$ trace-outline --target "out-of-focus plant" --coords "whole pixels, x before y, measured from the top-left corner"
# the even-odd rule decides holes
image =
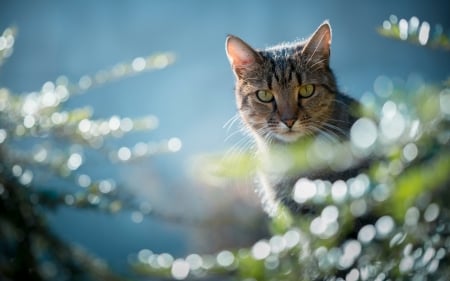
[[[161,214],[136,200],[113,178],[96,179],[90,174],[81,170],[90,157],[102,157],[113,163],[128,163],[157,154],[177,152],[181,141],[175,138],[153,142],[140,142],[131,147],[116,147],[112,140],[140,130],[154,130],[157,126],[157,119],[153,116],[132,119],[115,116],[105,119],[93,119],[93,109],[87,108],[65,109],[65,103],[73,96],[84,93],[93,87],[142,72],[165,68],[174,62],[173,53],[162,53],[144,57],[138,57],[129,63],[118,64],[110,70],[101,71],[91,76],[82,76],[78,83],[71,83],[64,75],[53,81],[47,81],[39,91],[17,95],[7,88],[0,88],[0,280],[122,280],[111,271],[102,260],[92,256],[79,247],[67,244],[52,233],[46,221],[45,209],[55,209],[61,206],[83,209],[92,209],[99,212],[114,213],[124,210],[132,211],[141,216],[154,216],[169,220],[177,219],[167,215]],[[0,37],[0,65],[12,54],[16,30],[8,27]]]
[[[450,83],[436,84],[426,83],[416,76],[411,76],[407,81],[381,76],[374,81],[374,94],[365,94],[361,99],[364,116],[352,126],[350,142],[333,145],[323,140],[309,140],[290,152],[281,152],[284,159],[292,165],[291,169],[343,169],[368,161],[368,165],[355,177],[335,182],[301,179],[295,185],[291,199],[297,203],[309,206],[313,211],[298,215],[281,206],[267,226],[272,235],[246,248],[225,249],[215,254],[192,253],[184,257],[174,257],[168,253],[156,253],[149,249],[143,249],[128,258],[132,271],[143,278],[226,280],[450,280],[450,210],[448,202],[450,181]],[[179,145],[176,139],[154,144],[140,143],[133,147],[111,148],[108,139],[121,136],[135,129],[154,129],[154,117],[135,120],[116,116],[103,120],[93,120],[91,111],[86,109],[64,110],[63,103],[74,94],[83,92],[92,86],[144,70],[165,67],[173,61],[171,54],[160,54],[147,58],[137,58],[132,63],[118,66],[109,71],[83,77],[78,84],[72,85],[64,78],[45,83],[41,91],[20,96],[11,94],[8,89],[0,89],[0,181],[0,273],[8,280],[19,278],[39,280],[120,280],[103,263],[75,247],[63,243],[49,231],[41,208],[63,205],[112,212],[136,208],[120,186],[110,179],[95,181],[87,174],[76,174],[85,161],[84,150],[89,149],[118,162],[127,162],[159,152],[171,152]],[[224,181],[238,181],[251,176],[259,164],[250,152],[230,156],[207,158],[209,177]],[[441,33],[435,44],[429,26],[412,18],[406,26],[407,38],[403,21],[391,17],[380,30],[383,35],[404,40],[408,38],[422,45],[448,48],[448,38]],[[75,191],[50,188],[34,179],[43,170],[79,188]],[[23,151],[19,143],[31,138],[40,140],[33,149]],[[168,219],[165,215],[140,209],[141,213]],[[10,29],[3,36],[13,34]]]

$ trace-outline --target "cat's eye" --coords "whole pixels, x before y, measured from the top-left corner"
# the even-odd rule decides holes
[[[298,93],[300,98],[307,98],[313,95],[315,90],[315,86],[312,84],[304,84],[299,87]]]
[[[274,96],[273,95],[270,91],[264,90],[258,90],[256,93],[257,98],[262,102],[267,103],[272,102],[274,100]]]

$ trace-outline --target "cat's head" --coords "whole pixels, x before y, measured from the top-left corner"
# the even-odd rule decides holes
[[[294,142],[306,135],[313,135],[322,130],[333,114],[335,97],[337,93],[335,78],[329,66],[331,35],[330,25],[326,21],[305,41],[279,45],[263,50],[256,50],[239,38],[231,35],[226,38],[226,53],[236,78],[236,100],[239,112],[245,125],[260,138],[267,142]]]

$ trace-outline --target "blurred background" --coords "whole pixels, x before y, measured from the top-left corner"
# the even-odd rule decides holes
[[[441,50],[434,50],[383,38],[377,34],[376,28],[392,15],[408,19],[415,16],[422,21],[450,26],[448,1],[307,1],[165,1],[86,1],[4,1],[0,2],[0,31],[14,25],[18,31],[13,54],[0,70],[0,87],[6,87],[18,94],[40,90],[45,82],[54,80],[62,74],[75,83],[82,77],[152,53],[169,51],[175,53],[175,63],[161,70],[148,72],[91,89],[87,93],[73,97],[66,104],[68,109],[87,106],[93,108],[93,118],[106,119],[113,115],[134,118],[147,115],[153,116],[159,125],[157,129],[138,133],[116,141],[118,145],[131,145],[139,141],[175,139],[181,147],[176,153],[155,157],[137,164],[115,167],[94,158],[79,168],[95,177],[111,177],[127,186],[133,195],[161,212],[204,217],[204,212],[218,217],[217,226],[200,227],[195,224],[170,222],[149,218],[143,220],[134,213],[105,214],[68,208],[60,208],[47,214],[51,227],[64,241],[77,244],[104,259],[118,271],[127,271],[126,257],[144,248],[157,252],[166,252],[176,257],[185,255],[193,251],[210,252],[226,247],[248,245],[266,233],[258,228],[258,222],[264,218],[249,182],[219,187],[201,179],[194,171],[208,168],[196,166],[198,156],[226,152],[243,137],[239,134],[231,135],[240,128],[235,125],[229,130],[223,125],[236,114],[233,91],[234,78],[225,55],[224,42],[227,34],[237,35],[256,48],[262,48],[282,42],[306,38],[327,18],[333,29],[331,64],[342,90],[356,99],[373,90],[374,81],[381,75],[405,79],[421,79],[438,84],[447,78],[450,57]]]

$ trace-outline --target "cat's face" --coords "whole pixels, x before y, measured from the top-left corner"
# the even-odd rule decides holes
[[[329,67],[329,62],[331,35],[329,23],[323,23],[307,41],[290,44],[284,44],[260,51],[255,50],[243,41],[235,36],[228,36],[226,43],[226,53],[236,77],[236,99],[239,112],[246,126],[265,142],[294,142],[303,136],[315,134],[323,130],[333,113],[335,98],[337,92],[335,78]]]

